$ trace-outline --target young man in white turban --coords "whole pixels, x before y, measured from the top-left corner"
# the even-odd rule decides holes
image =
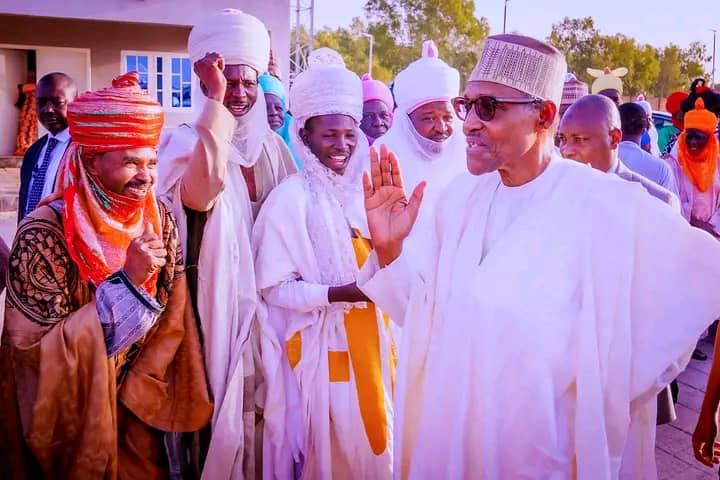
[[[422,183],[406,198],[397,159],[385,152],[371,162],[371,177],[365,179],[366,211],[376,253],[360,272],[359,285],[393,319],[405,319],[395,395],[395,474],[401,478],[573,478],[586,479],[655,478],[650,432],[656,420],[647,415],[647,405],[685,365],[700,333],[720,314],[720,301],[715,290],[720,278],[720,245],[704,232],[688,227],[682,218],[635,184],[551,154],[566,63],[562,53],[544,42],[514,34],[488,37],[463,97],[454,102],[467,136],[467,167],[472,175],[459,178],[444,192],[437,211],[434,234],[425,241],[426,275],[420,275],[403,252],[403,240],[411,229],[422,200]]]
[[[261,379],[254,359],[259,357],[255,318],[260,315],[250,239],[254,217],[270,191],[287,175],[296,171],[294,162],[281,137],[271,130],[267,122],[264,95],[258,84],[258,77],[268,66],[270,45],[267,29],[257,18],[234,9],[227,9],[199,21],[190,33],[188,50],[205,97],[199,106],[200,112],[195,124],[178,127],[160,147],[159,193],[172,202],[185,247],[189,287],[202,329],[206,368],[215,406],[211,438],[203,475],[208,479],[255,478],[260,468],[258,439],[261,429],[261,399],[256,393]]]
[[[395,367],[390,322],[356,286],[357,271],[372,250],[363,204],[361,176],[369,164],[368,143],[359,127],[363,110],[361,79],[346,68],[338,53],[324,47],[312,53],[309,68],[296,78],[290,93],[290,104],[294,115],[291,127],[295,151],[302,157],[303,171],[289,178],[270,195],[253,231],[258,287],[268,305],[268,319],[285,353],[270,365],[264,349],[268,387],[264,449],[266,479],[292,479],[293,465],[302,478],[319,480],[344,479],[390,479],[392,475],[392,385]]]

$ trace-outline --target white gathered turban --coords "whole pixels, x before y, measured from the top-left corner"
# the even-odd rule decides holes
[[[393,93],[398,107],[408,113],[425,104],[436,101],[447,101],[459,95],[460,83],[460,76],[458,71],[450,66],[439,58],[437,47],[433,41],[429,40],[423,43],[421,58],[413,62],[396,76],[393,88]]]
[[[347,69],[341,56],[333,50],[328,48],[320,48],[312,52],[308,60],[309,65],[308,69],[300,73],[295,79],[292,85],[289,96],[290,110],[298,123],[298,127],[302,127],[307,119],[317,116],[335,114],[344,114],[350,116],[359,123],[362,119],[363,99],[362,82],[356,74]]]
[[[556,106],[560,106],[563,90],[565,77],[567,72],[567,65],[563,55],[550,45],[542,42],[548,51],[554,53],[545,53],[519,43],[531,40],[537,42],[537,40],[519,35],[503,35],[487,38],[484,42],[480,58],[468,81],[485,81],[504,85],[541,99],[553,102]],[[518,43],[513,43],[512,39],[517,39]]]
[[[260,20],[253,16],[236,9],[229,8],[203,18],[193,27],[188,40],[188,51],[191,61],[194,63],[201,59],[209,52],[216,52],[222,55],[226,64],[231,65],[239,64],[250,66],[261,74],[267,70],[270,56],[270,38],[266,27]]]

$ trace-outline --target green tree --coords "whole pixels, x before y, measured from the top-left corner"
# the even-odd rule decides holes
[[[476,63],[480,45],[489,32],[489,25],[485,18],[478,19],[474,15],[475,3],[471,0],[444,0],[433,2],[422,0],[369,0],[364,8],[367,19],[355,18],[348,27],[326,28],[317,33],[314,39],[314,48],[326,46],[337,50],[344,58],[348,68],[360,75],[368,71],[369,42],[365,34],[371,34],[374,40],[373,67],[373,77],[389,84],[397,73],[419,57],[423,40],[433,39],[440,50],[440,57],[453,67],[458,68],[463,79],[467,78]]]
[[[574,73],[580,80],[591,83],[593,79],[587,73],[587,68],[600,68],[597,56],[602,38],[595,26],[592,17],[574,18],[565,17],[562,21],[553,25],[548,41],[565,54],[568,65],[568,71]]]
[[[694,41],[685,49],[681,53],[681,70],[688,81],[688,85],[695,78],[708,76],[706,74],[705,67],[706,63],[710,61],[712,57],[707,52],[706,47],[702,42]]]
[[[600,37],[598,49],[593,58],[597,69],[607,66],[612,68],[621,67],[628,67],[628,73],[623,79],[624,95],[633,97],[641,93],[648,94],[654,91],[657,77],[660,71],[660,62],[656,51],[651,45],[640,45],[632,38],[619,34]]]
[[[459,70],[463,80],[468,77],[478,58],[479,46],[489,33],[489,25],[486,18],[477,18],[474,13],[476,3],[472,0],[440,0],[432,2],[425,0],[368,0],[365,7],[370,32],[374,35],[391,39],[398,48],[382,61],[391,70],[396,73],[419,56],[422,42],[429,39],[434,40],[439,49],[441,58]]]
[[[660,70],[656,82],[655,94],[659,97],[666,97],[673,91],[681,89],[686,89],[688,85],[687,78],[681,67],[683,62],[683,52],[678,46],[671,43],[671,44],[665,47],[659,52],[660,66]]]
[[[621,34],[603,35],[596,29],[592,17],[574,18],[565,17],[561,22],[554,24],[548,40],[565,53],[568,63],[568,70],[576,74],[578,78],[589,83],[595,80],[586,73],[586,68],[627,67],[629,71],[627,76],[623,78],[626,95],[632,96],[642,93],[651,96],[663,97],[675,89],[686,88],[692,79],[704,75],[704,65],[709,59],[704,44],[695,41],[685,50],[673,44],[657,49],[650,45],[638,43],[635,39]]]
[[[396,45],[393,38],[380,28],[370,26],[360,18],[356,16],[349,27],[339,27],[334,29],[326,28],[316,34],[313,43],[314,48],[329,47],[339,52],[343,57],[348,68],[361,76],[368,71],[369,63],[369,40],[364,34],[369,33],[373,35],[373,78],[389,83],[394,77],[396,63],[402,61],[404,47]]]

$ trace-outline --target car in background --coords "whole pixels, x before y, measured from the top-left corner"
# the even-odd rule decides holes
[[[660,152],[664,152],[668,143],[677,136],[680,132],[672,123],[672,118],[670,114],[666,112],[653,111],[652,115],[652,119],[658,134],[658,145]]]

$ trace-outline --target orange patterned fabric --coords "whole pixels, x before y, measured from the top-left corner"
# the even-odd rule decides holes
[[[22,86],[22,95],[24,95],[24,100],[21,108],[18,127],[18,133],[16,139],[16,144],[15,155],[24,155],[28,149],[38,138],[38,133],[36,105],[36,83],[27,83]]]
[[[138,201],[109,191],[85,169],[84,158],[88,154],[146,147],[157,147],[163,123],[163,108],[145,91],[140,88],[137,72],[132,72],[113,80],[113,87],[81,95],[68,106],[68,121],[72,142],[65,154],[59,174],[58,187],[64,198],[63,224],[67,246],[72,258],[78,266],[83,279],[97,285],[124,266],[126,251],[131,241],[142,234],[147,223],[151,224],[154,232],[160,233],[160,216],[156,199],[152,189],[145,199]],[[144,285],[145,290],[153,296],[156,291],[157,275],[153,275]]]

